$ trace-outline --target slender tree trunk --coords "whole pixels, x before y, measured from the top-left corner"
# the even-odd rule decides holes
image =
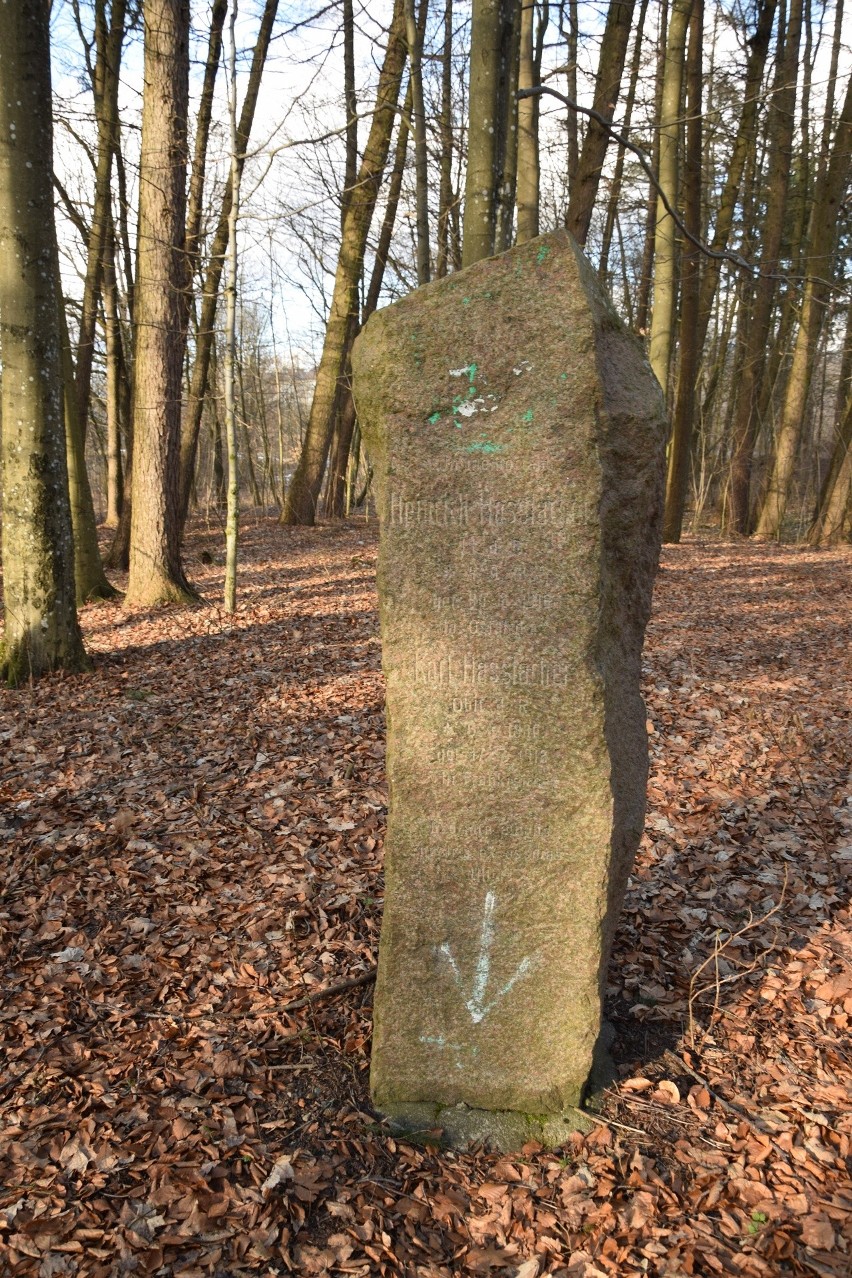
[[[618,101],[635,5],[634,0],[610,0],[602,42],[592,106],[597,113],[611,123]],[[566,217],[566,226],[581,245],[585,245],[597,196],[603,164],[610,138],[608,130],[594,119],[590,119],[584,137]]]
[[[850,76],[827,167],[814,195],[807,233],[806,280],[798,329],[775,446],[775,451],[766,493],[757,526],[758,536],[777,539],[781,532],[803,427],[815,352],[826,309],[829,290],[827,284],[836,272],[835,253],[840,215],[852,168],[852,80]]]
[[[112,0],[108,19],[105,0],[97,0],[95,8],[96,57],[94,90],[98,140],[95,189],[88,245],[75,373],[75,415],[84,441],[87,432],[95,335],[98,314],[104,254],[109,223],[112,161],[118,138],[118,100],[119,72],[125,24],[126,0]]]
[[[518,106],[517,210],[516,243],[521,244],[539,235],[540,169],[538,127],[539,107],[538,95],[520,99]],[[519,90],[534,88],[538,79],[535,64],[534,32],[535,20],[535,0],[523,0],[521,12],[519,64]]]
[[[441,91],[439,125],[441,143],[439,200],[436,265],[435,273],[437,278],[443,277],[448,270],[451,208],[455,198],[452,179],[454,144],[452,121],[452,54],[453,0],[445,0],[444,21],[444,40],[441,64]]]
[[[73,371],[73,360],[64,309],[61,303],[59,312],[62,349],[63,395],[68,491],[72,521],[76,602],[81,605],[92,600],[114,598],[117,593],[105,576],[98,546],[97,526],[90,484],[85,459],[85,443],[81,424],[78,418]],[[57,252],[56,271],[58,277],[59,265]]]
[[[122,422],[122,352],[114,258],[114,231],[110,224],[105,250],[103,285],[102,292],[103,296],[106,366],[107,469],[107,506],[105,523],[108,527],[117,528],[123,504],[123,472],[121,454]]]
[[[762,0],[754,35],[748,41],[749,52],[743,94],[743,105],[725,182],[721,195],[710,247],[713,253],[721,253],[727,248],[739,197],[747,157],[754,152],[756,145],[760,93],[778,0]],[[720,276],[721,261],[708,255],[704,262],[701,279],[697,326],[697,343],[699,350],[703,350]]]
[[[409,83],[404,106],[400,116],[383,220],[375,255],[373,268],[363,308],[362,325],[377,308],[395,224],[404,173],[409,134],[411,87]],[[347,360],[344,376],[345,384],[339,411],[330,468],[326,512],[330,518],[342,518],[345,512],[346,501],[348,461],[356,423],[356,413],[351,391],[351,371]],[[350,352],[357,331],[356,327],[347,341],[347,351]]]
[[[416,225],[416,253],[418,285],[428,284],[430,277],[429,228],[428,205],[428,159],[422,73],[422,34],[416,17],[414,0],[404,0],[405,18],[409,60],[415,159]]]
[[[238,251],[237,238],[240,196],[241,167],[239,163],[238,148],[236,94],[236,42],[235,27],[237,12],[237,0],[232,0],[229,31],[228,66],[228,109],[230,136],[230,173],[231,197],[228,221],[228,242],[225,287],[224,383],[225,429],[227,443],[228,475],[226,527],[226,554],[224,588],[224,609],[229,614],[236,612],[236,590],[239,529],[239,481],[237,429],[235,397],[236,317],[236,299],[238,279]]]
[[[684,243],[682,263],[680,360],[669,453],[663,532],[664,542],[680,542],[689,479],[696,397],[696,383],[701,349],[697,340],[697,329],[700,281],[700,251],[692,241]],[[695,237],[701,236],[702,169],[703,149],[702,106],[703,71],[702,58],[704,0],[695,0],[691,16],[686,70],[687,88],[686,102],[687,110],[686,142],[684,166],[684,225]]]
[[[647,335],[648,329],[655,244],[655,230],[657,215],[657,194],[653,186],[649,184],[643,252],[636,306],[635,331],[643,337]],[[668,0],[660,0],[659,17],[657,66],[655,86],[654,121],[659,121],[661,117],[666,54],[666,44],[668,21]],[[660,161],[660,130],[655,128],[653,133],[652,156],[652,165],[655,172],[659,173]]]
[[[735,399],[731,469],[731,521],[736,532],[746,535],[750,530],[751,474],[760,416],[758,398],[764,375],[776,287],[775,275],[778,270],[787,215],[789,180],[792,167],[797,79],[803,8],[803,0],[791,0],[788,23],[783,31],[783,19],[779,22],[778,57],[770,115],[770,149],[760,277],[755,281],[751,306],[742,306],[739,322],[743,327],[743,352]]]
[[[185,239],[189,34],[189,0],[147,0],[145,8],[145,83],[140,164],[139,243],[136,294],[136,349],[134,379],[134,446],[129,579],[125,604],[134,608],[196,599],[181,566],[178,512],[178,470],[183,352],[182,293],[187,287]]]
[[[352,315],[357,315],[358,302],[357,289],[362,269],[367,237],[387,159],[406,53],[405,24],[402,0],[396,0],[384,61],[379,79],[376,105],[355,188],[348,204],[330,309],[307,430],[299,461],[287,490],[280,520],[287,525],[313,525],[341,390],[340,382],[344,372],[347,340]]]
[[[341,203],[341,227],[345,219],[346,209],[351,192],[356,182],[358,166],[358,134],[357,101],[355,78],[355,57],[354,38],[355,32],[353,0],[343,0],[344,83],[344,92],[346,112],[346,140],[344,186]]]
[[[568,0],[568,25],[566,70],[567,96],[576,103],[578,95],[578,75],[579,27],[577,0]],[[567,140],[567,175],[568,205],[572,199],[579,160],[579,122],[577,113],[569,111],[566,118]]]
[[[199,267],[207,154],[215,91],[215,86],[221,54],[223,28],[228,6],[227,0],[214,0],[211,12],[209,40],[196,126],[193,158],[188,192],[185,240],[186,274],[190,287],[186,288],[182,296],[181,326],[184,343],[187,337],[193,297],[192,285]]]
[[[186,520],[211,357],[220,284],[228,239],[228,219],[232,195],[230,179],[226,185],[203,286],[201,306],[187,406],[183,418],[180,443],[179,519],[181,530]],[[254,117],[261,80],[278,6],[278,0],[266,0],[257,37],[239,123],[239,166],[243,167]]]
[[[602,280],[606,281],[608,274],[608,265],[622,185],[626,150],[623,144],[619,144],[614,173],[607,205],[607,213],[602,238],[599,273]],[[630,79],[621,131],[626,137],[630,133],[639,75],[648,0],[641,0],[640,9],[637,21],[633,55],[631,61]]]
[[[687,30],[694,0],[672,0],[666,46],[660,129],[659,183],[671,207],[676,207],[678,198],[680,117]],[[669,370],[675,326],[678,252],[675,223],[658,196],[655,233],[654,272],[654,293],[649,346],[650,363],[664,393],[668,397]]]
[[[852,529],[850,502],[852,495],[852,394],[850,394],[844,415],[837,431],[834,451],[818,513],[809,535],[810,543],[816,545],[831,545],[843,540],[849,540]]]
[[[53,206],[53,184],[49,14],[43,0],[19,0],[14,4],[0,4],[0,343],[3,365],[0,399],[2,427],[2,482],[5,639],[0,657],[0,674],[13,685],[56,669],[76,671],[88,666],[75,609],[74,559],[63,424],[59,281]]]

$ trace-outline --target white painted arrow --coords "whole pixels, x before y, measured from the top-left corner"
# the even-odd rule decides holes
[[[534,965],[533,959],[524,958],[511,978],[486,1002],[486,996],[490,978],[491,954],[494,938],[494,913],[496,898],[493,892],[488,891],[485,898],[483,918],[480,933],[479,950],[470,995],[464,1002],[474,1024],[478,1024]],[[465,983],[458,965],[448,942],[443,942],[437,950],[448,962],[455,981],[463,997],[465,993]]]

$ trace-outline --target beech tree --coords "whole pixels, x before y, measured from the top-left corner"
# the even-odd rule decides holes
[[[2,453],[2,539],[5,633],[0,668],[11,685],[56,669],[75,671],[85,668],[87,661],[76,615],[72,534],[65,452],[60,307],[52,180],[53,151],[48,10],[43,0],[19,0],[14,4],[0,4],[0,330]]]
[[[133,407],[134,441],[129,581],[125,603],[129,606],[148,606],[169,602],[190,602],[196,597],[184,575],[180,555],[180,530],[178,514],[178,473],[183,352],[182,295],[188,285],[184,252],[186,192],[189,49],[189,0],[146,0],[144,11],[144,88],[140,167],[139,246],[135,301],[136,342]]]

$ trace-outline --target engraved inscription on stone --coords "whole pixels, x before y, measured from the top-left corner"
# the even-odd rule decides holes
[[[600,1020],[600,990],[620,899],[642,827],[647,756],[639,678],[640,653],[658,552],[664,422],[658,390],[638,345],[622,329],[577,247],[560,231],[426,287],[370,319],[352,355],[356,404],[374,470],[381,520],[379,587],[388,716],[389,817],[386,844],[386,894],[376,995],[371,1087],[377,1107],[403,1126],[443,1126],[450,1139],[487,1138],[508,1146],[529,1137],[563,1139],[588,1077]]]

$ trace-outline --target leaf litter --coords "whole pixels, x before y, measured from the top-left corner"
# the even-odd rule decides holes
[[[199,609],[127,613],[111,603],[87,606],[81,616],[95,671],[5,693],[0,707],[2,848],[0,1034],[0,1272],[18,1275],[361,1275],[625,1278],[635,1275],[846,1276],[852,1273],[852,1001],[849,550],[816,551],[694,538],[664,551],[643,668],[651,747],[648,818],[609,972],[607,999],[619,1080],[605,1093],[593,1129],[554,1152],[530,1144],[516,1155],[441,1150],[438,1137],[417,1146],[388,1133],[369,1106],[370,986],[380,926],[385,803],[383,704],[375,594],[376,528],[359,523],[294,531],[260,519],[245,526],[238,613],[223,614],[216,532],[197,524],[188,543],[188,568],[209,602]]]

